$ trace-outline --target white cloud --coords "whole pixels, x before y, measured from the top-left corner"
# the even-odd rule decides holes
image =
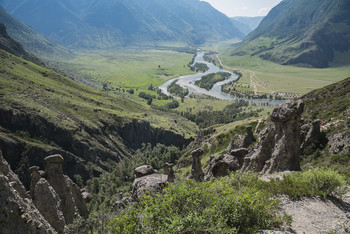
[[[270,8],[262,8],[258,10],[258,14],[261,15],[265,16],[265,14],[266,16],[271,9],[272,8]]]

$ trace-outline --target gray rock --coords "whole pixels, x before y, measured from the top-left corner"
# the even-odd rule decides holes
[[[175,174],[173,170],[173,168],[174,164],[169,163],[165,163],[164,168],[164,172],[168,177],[168,182],[174,182],[175,180]]]
[[[248,126],[246,129],[246,133],[242,143],[241,146],[241,148],[248,148],[252,143],[256,141],[256,139],[253,134],[252,130],[252,126]]]
[[[12,171],[3,157],[0,150],[0,202],[1,206],[0,219],[0,233],[8,234],[17,233],[44,234],[48,233],[50,234],[57,233],[42,215],[35,206],[32,201],[25,193],[25,190],[23,185]],[[12,185],[10,185],[11,182],[16,182]],[[20,191],[16,190],[19,188]]]
[[[240,170],[240,166],[238,161],[234,156],[230,155],[220,155],[222,156],[215,157],[211,157],[211,160],[209,164],[205,170],[205,180],[209,180],[214,177],[215,178],[221,177],[229,175],[232,171]]]
[[[35,184],[34,194],[35,200],[34,198],[34,203],[37,208],[40,212],[51,225],[58,233],[64,233],[65,226],[65,222],[61,207],[61,201],[57,194],[47,181],[43,177]]]
[[[201,158],[204,152],[202,148],[200,148],[193,151],[192,152],[192,167],[191,174],[188,178],[188,179],[192,179],[196,181],[196,182],[200,182],[203,181],[204,177],[204,173],[202,169],[201,162]]]
[[[153,194],[162,192],[163,189],[166,185],[168,180],[168,176],[164,174],[151,174],[153,175],[149,175],[138,178],[136,178],[133,184],[132,195],[133,200],[138,200],[143,194],[148,193]]]
[[[328,144],[330,152],[333,154],[347,153],[350,152],[350,136],[346,134],[339,133],[330,137],[329,140]]]
[[[302,141],[301,148],[301,153],[305,155],[310,155],[314,153],[317,149],[323,149],[327,142],[327,140],[325,136],[321,133],[320,126],[320,121],[321,120],[317,119],[312,122],[312,125],[310,129],[305,137],[304,141]]]
[[[93,197],[90,193],[86,192],[82,192],[82,194],[81,194],[83,199],[85,203],[89,203],[91,201]]]
[[[237,149],[231,150],[230,155],[234,156],[238,161],[241,168],[243,165],[245,156],[248,155],[249,151],[245,148],[241,148]]]
[[[274,125],[267,134],[259,143],[257,149],[244,159],[244,163],[242,169],[243,172],[250,170],[262,173],[271,173],[288,170],[293,171],[300,170],[300,162],[299,153],[301,144],[300,139],[300,121],[304,106],[303,102],[300,100],[296,102],[291,102],[280,105],[274,109],[270,119],[274,122]]]
[[[156,172],[153,168],[152,166],[148,165],[142,165],[144,166],[137,167],[134,171],[135,177],[138,178],[148,175],[150,175],[156,173]]]

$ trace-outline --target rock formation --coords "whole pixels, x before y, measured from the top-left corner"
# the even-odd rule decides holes
[[[205,171],[205,175],[204,180],[209,180],[214,177],[215,178],[221,177],[229,175],[232,171],[240,170],[240,166],[238,161],[234,156],[230,155],[220,155],[222,156],[214,157],[216,156],[211,156],[209,165],[206,167]]]
[[[60,155],[52,155],[45,158],[45,172],[40,171],[38,167],[30,167],[31,175],[30,193],[35,204],[38,209],[45,218],[58,233],[63,233],[66,224],[72,223],[75,218],[79,217],[88,218],[88,212],[84,201],[89,198],[84,199],[80,188],[67,176],[63,174],[62,165],[64,158]],[[85,196],[89,197],[87,193]]]
[[[260,142],[257,149],[249,156],[244,159],[244,163],[242,169],[243,172],[250,170],[262,173],[271,173],[280,171],[291,170],[291,171],[300,170],[300,161],[299,157],[301,144],[300,139],[300,123],[301,117],[304,107],[304,103],[300,100],[296,102],[291,102],[280,105],[274,109],[272,114],[271,119],[274,124],[274,126]]]
[[[152,175],[148,175],[138,178],[136,178],[133,184],[132,195],[133,200],[137,201],[143,194],[148,193],[154,194],[156,193],[160,193],[166,185],[168,180],[168,176],[164,174],[150,174]]]
[[[329,146],[329,151],[333,154],[347,153],[350,152],[350,134],[346,134],[338,133],[330,137],[329,140],[328,144]]]
[[[164,168],[164,172],[168,177],[168,182],[174,182],[175,180],[175,174],[173,170],[173,167],[174,165],[170,163],[165,163]]]
[[[246,133],[242,143],[241,146],[241,148],[248,148],[252,143],[256,141],[256,139],[253,134],[252,130],[252,126],[248,126],[246,129]]]
[[[238,148],[240,149],[235,149],[230,151],[230,155],[234,156],[238,161],[240,168],[243,166],[245,156],[248,154],[248,150],[245,148]]]
[[[192,152],[192,167],[191,174],[188,178],[188,179],[192,179],[196,181],[196,182],[200,182],[203,181],[204,177],[204,173],[202,169],[201,162],[201,158],[204,152],[202,148],[200,148],[193,151]]]
[[[12,171],[6,161],[2,156],[2,152],[0,150],[0,205],[1,209],[0,214],[0,233],[8,234],[15,233],[36,233],[41,234],[48,233],[50,234],[57,233],[45,219],[35,206],[32,201],[26,193],[23,185]]]
[[[320,126],[320,121],[321,120],[317,119],[313,121],[312,120],[312,125],[304,139],[301,146],[301,153],[305,155],[310,155],[316,151],[318,149],[323,149],[327,142],[327,139],[323,133],[321,133]],[[302,133],[307,128],[303,128],[305,126],[302,126]]]
[[[153,168],[152,166],[148,165],[142,165],[144,166],[137,167],[134,171],[135,176],[136,178],[140,178],[144,176],[149,175],[156,173],[156,172]]]

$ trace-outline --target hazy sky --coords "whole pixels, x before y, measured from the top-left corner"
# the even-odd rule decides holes
[[[224,13],[230,17],[235,16],[264,16],[275,6],[282,1],[280,0],[202,0],[208,2],[214,7],[220,11]]]

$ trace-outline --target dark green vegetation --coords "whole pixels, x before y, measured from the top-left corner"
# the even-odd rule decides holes
[[[153,233],[186,233],[209,232],[232,233],[255,233],[259,230],[266,229],[274,229],[279,227],[283,224],[292,221],[289,216],[279,214],[278,209],[279,201],[272,197],[277,194],[285,194],[292,198],[311,197],[318,195],[324,197],[342,194],[341,187],[346,184],[345,178],[334,171],[325,169],[315,169],[303,172],[285,175],[283,180],[278,179],[267,182],[258,179],[258,175],[249,173],[241,175],[234,173],[227,177],[207,182],[195,183],[191,180],[170,185],[163,194],[152,196],[144,196],[142,200],[128,209],[119,217],[111,221],[110,226],[113,233],[142,233],[146,232]]]
[[[213,87],[215,83],[228,79],[231,75],[230,73],[226,72],[220,72],[216,73],[212,73],[204,76],[203,75],[201,79],[195,82],[195,86],[196,85],[207,90],[209,90]]]
[[[0,121],[1,125],[0,138],[0,146],[6,159],[27,187],[29,180],[28,167],[35,165],[43,166],[43,158],[50,154],[59,153],[65,158],[63,167],[66,174],[73,178],[77,173],[84,180],[98,175],[111,166],[111,162],[117,162],[124,158],[128,157],[144,143],[171,145],[179,147],[188,144],[196,129],[194,124],[177,115],[149,108],[146,103],[129,100],[118,95],[99,91],[77,83],[66,77],[48,68],[39,66],[0,50]]]
[[[169,85],[167,89],[169,93],[175,96],[182,97],[182,98],[188,95],[189,93],[188,89],[185,89],[180,86],[181,85],[176,84],[177,80],[175,80],[170,86]]]
[[[0,3],[6,10],[50,39],[64,46],[78,48],[109,48],[119,46],[150,45],[162,45],[172,43],[198,45],[206,42],[238,38],[242,39],[244,35],[232,24],[229,18],[212,7],[209,3],[197,0],[139,0],[131,1],[115,0],[69,1],[46,1],[44,5],[40,0],[2,0]]]
[[[206,64],[202,63],[197,63],[193,66],[195,70],[203,73],[209,70],[208,66]]]
[[[8,34],[15,40],[20,43],[21,43],[24,48],[37,56],[42,58],[51,60],[57,58],[70,58],[74,55],[64,48],[50,41],[40,34],[31,28],[7,13],[0,5],[0,22],[6,26]]]
[[[248,107],[248,102],[241,100],[232,104],[228,105],[221,110],[214,111],[210,110],[203,110],[196,112],[188,111],[180,112],[180,115],[194,122],[201,128],[205,128],[209,127],[213,125],[221,124],[225,124],[240,120],[247,119],[253,117],[258,117],[260,112],[264,110],[262,109],[246,111],[243,110],[244,107]]]
[[[239,55],[249,54],[255,56],[285,65],[294,65],[318,67],[328,67],[330,64],[335,66],[339,64],[349,64],[349,59],[343,59],[349,54],[348,50],[350,46],[350,17],[349,13],[350,7],[350,2],[346,0],[341,0],[337,1],[331,0],[285,0],[275,7],[270,12],[263,20],[257,29],[256,29],[245,38],[242,45],[234,54]]]

